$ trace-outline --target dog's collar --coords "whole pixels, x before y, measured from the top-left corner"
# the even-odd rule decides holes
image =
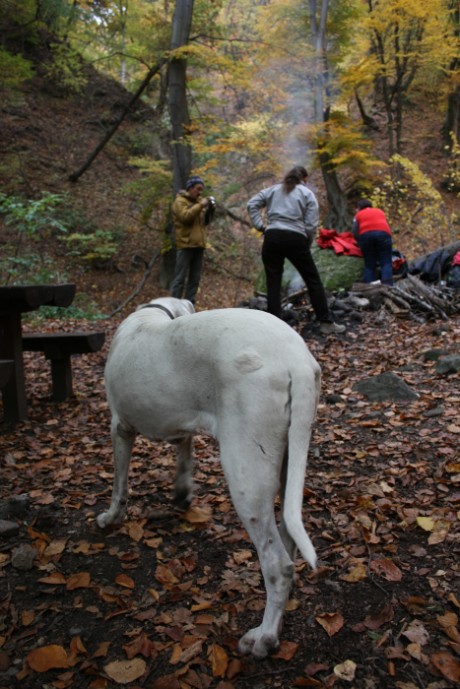
[[[147,308],[157,308],[165,312],[170,318],[172,320],[174,319],[174,315],[167,308],[162,305],[158,304],[146,304],[141,307],[142,309]]]

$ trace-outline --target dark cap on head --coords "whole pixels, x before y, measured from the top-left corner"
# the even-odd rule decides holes
[[[204,183],[200,176],[193,176],[188,179],[186,183],[185,188],[187,190],[194,186],[198,184],[200,184],[204,186]]]

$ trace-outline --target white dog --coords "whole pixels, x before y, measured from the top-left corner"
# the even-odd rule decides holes
[[[192,470],[193,434],[209,433],[219,441],[222,465],[236,510],[257,549],[267,593],[267,601],[262,624],[246,633],[239,642],[239,651],[261,658],[278,646],[282,620],[292,581],[297,547],[312,567],[316,567],[316,553],[303,525],[301,515],[308,448],[320,390],[320,368],[300,336],[281,320],[260,311],[241,309],[223,309],[195,313],[190,301],[161,297],[135,311],[120,326],[113,340],[105,371],[108,400],[112,414],[112,438],[114,450],[114,484],[110,509],[97,517],[98,526],[104,527],[123,518],[126,510],[128,472],[135,434],[139,433],[154,440],[163,439],[178,441],[178,463],[175,484],[175,501],[188,504],[193,496]],[[281,523],[277,529],[273,502],[279,492],[282,503]]]

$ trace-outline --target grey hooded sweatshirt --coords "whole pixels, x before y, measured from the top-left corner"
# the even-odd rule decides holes
[[[282,184],[277,184],[259,192],[248,201],[247,209],[254,227],[261,232],[265,226],[265,232],[272,229],[293,231],[305,235],[312,242],[319,224],[318,202],[313,192],[304,184],[300,183],[288,194],[284,193]],[[266,208],[266,223],[264,223],[261,212],[262,208]]]

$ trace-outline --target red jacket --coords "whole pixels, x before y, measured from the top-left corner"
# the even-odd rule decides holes
[[[392,233],[385,216],[384,212],[378,208],[371,207],[365,208],[357,212],[355,219],[356,225],[358,229],[358,236],[370,231],[384,231],[391,235]]]

